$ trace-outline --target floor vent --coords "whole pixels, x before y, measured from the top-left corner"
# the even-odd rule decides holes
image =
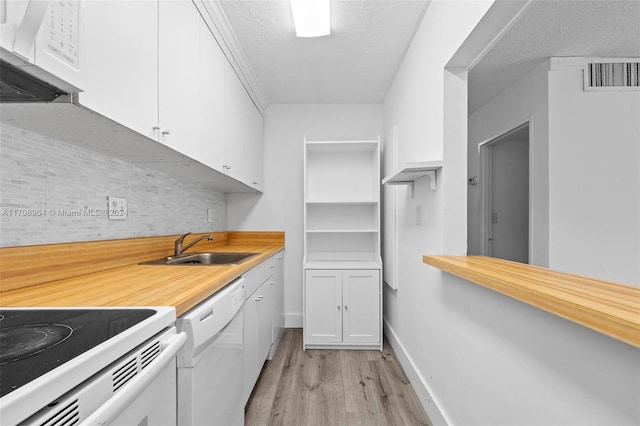
[[[640,59],[634,60],[616,60],[592,62],[587,62],[585,72],[585,91],[599,91],[610,90],[615,91],[632,90],[630,91],[640,90]]]
[[[70,403],[66,406],[62,408],[39,425],[43,426],[70,426],[75,425],[79,423],[79,404],[77,398]]]

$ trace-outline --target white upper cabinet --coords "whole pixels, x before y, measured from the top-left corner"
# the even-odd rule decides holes
[[[227,62],[225,66],[225,83],[224,106],[226,116],[225,123],[225,158],[224,171],[233,177],[257,189],[261,190],[263,186],[263,119],[231,65]]]
[[[85,24],[90,30],[86,32],[82,53],[85,71],[85,91],[78,96],[81,104],[145,136],[156,139],[158,120],[158,3],[151,1],[90,1],[85,4]]]
[[[200,34],[199,77],[200,81],[199,100],[199,151],[195,155],[200,158],[202,163],[219,171],[223,171],[225,146],[224,141],[225,118],[224,111],[224,72],[227,60],[205,22],[200,21]]]
[[[200,69],[197,65],[200,61],[200,30],[201,18],[193,3],[186,1],[159,1],[159,65],[158,69],[159,81],[159,141],[175,150],[200,161],[199,111],[200,107]]]
[[[80,104],[216,171],[223,173],[257,191],[263,189],[263,118],[192,1],[115,1],[92,0],[85,3],[86,42],[82,44],[86,75],[85,90],[78,96]]]

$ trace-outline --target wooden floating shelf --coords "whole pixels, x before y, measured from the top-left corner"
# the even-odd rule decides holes
[[[395,185],[409,185],[410,197],[413,197],[413,192],[414,182],[422,177],[429,176],[431,180],[430,185],[433,191],[437,190],[436,172],[443,167],[443,161],[427,161],[423,162],[411,162],[407,163],[402,167],[396,170],[382,180],[382,184]]]
[[[423,262],[469,281],[483,286],[549,312],[587,327],[613,338],[640,348],[640,287],[552,271],[548,269],[484,256],[423,256]]]

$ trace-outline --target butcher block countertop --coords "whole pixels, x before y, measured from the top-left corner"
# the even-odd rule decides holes
[[[202,241],[186,252],[248,252],[261,254],[237,265],[194,265],[190,266],[142,265],[137,263],[171,255],[173,251],[173,242],[177,236],[156,237],[100,242],[62,244],[0,249],[0,277],[5,282],[4,291],[0,292],[0,305],[5,307],[116,306],[175,306],[178,316],[183,314],[247,271],[266,260],[284,248],[284,233],[233,233],[214,233],[214,243]],[[50,270],[50,276],[65,275],[64,263],[57,262],[58,268],[48,267],[45,259],[55,258],[61,250],[71,269],[79,264],[92,265],[91,256],[102,256],[102,266],[121,262],[123,256],[128,264],[43,282],[46,268]],[[196,234],[185,239],[185,245],[198,236],[208,234]],[[143,247],[151,244],[155,247],[151,252]],[[76,261],[69,255],[70,251],[77,255]],[[160,250],[156,247],[158,242],[163,246]],[[126,252],[134,245],[137,249]],[[9,285],[19,288],[6,289]],[[101,264],[99,260],[92,260],[96,264]],[[44,259],[37,264],[37,258]]]
[[[601,280],[576,275],[557,272],[545,268],[483,256],[423,256],[423,262],[469,281],[483,286],[577,323],[619,340],[640,348],[640,287]]]

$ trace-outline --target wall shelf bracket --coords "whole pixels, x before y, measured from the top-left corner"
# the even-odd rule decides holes
[[[409,195],[412,199],[414,196],[414,183],[416,180],[426,176],[430,177],[430,187],[433,191],[437,191],[437,183],[436,176],[437,170],[441,169],[443,165],[443,161],[428,161],[426,162],[415,162],[407,163],[382,180],[382,185],[408,185],[409,189]]]

